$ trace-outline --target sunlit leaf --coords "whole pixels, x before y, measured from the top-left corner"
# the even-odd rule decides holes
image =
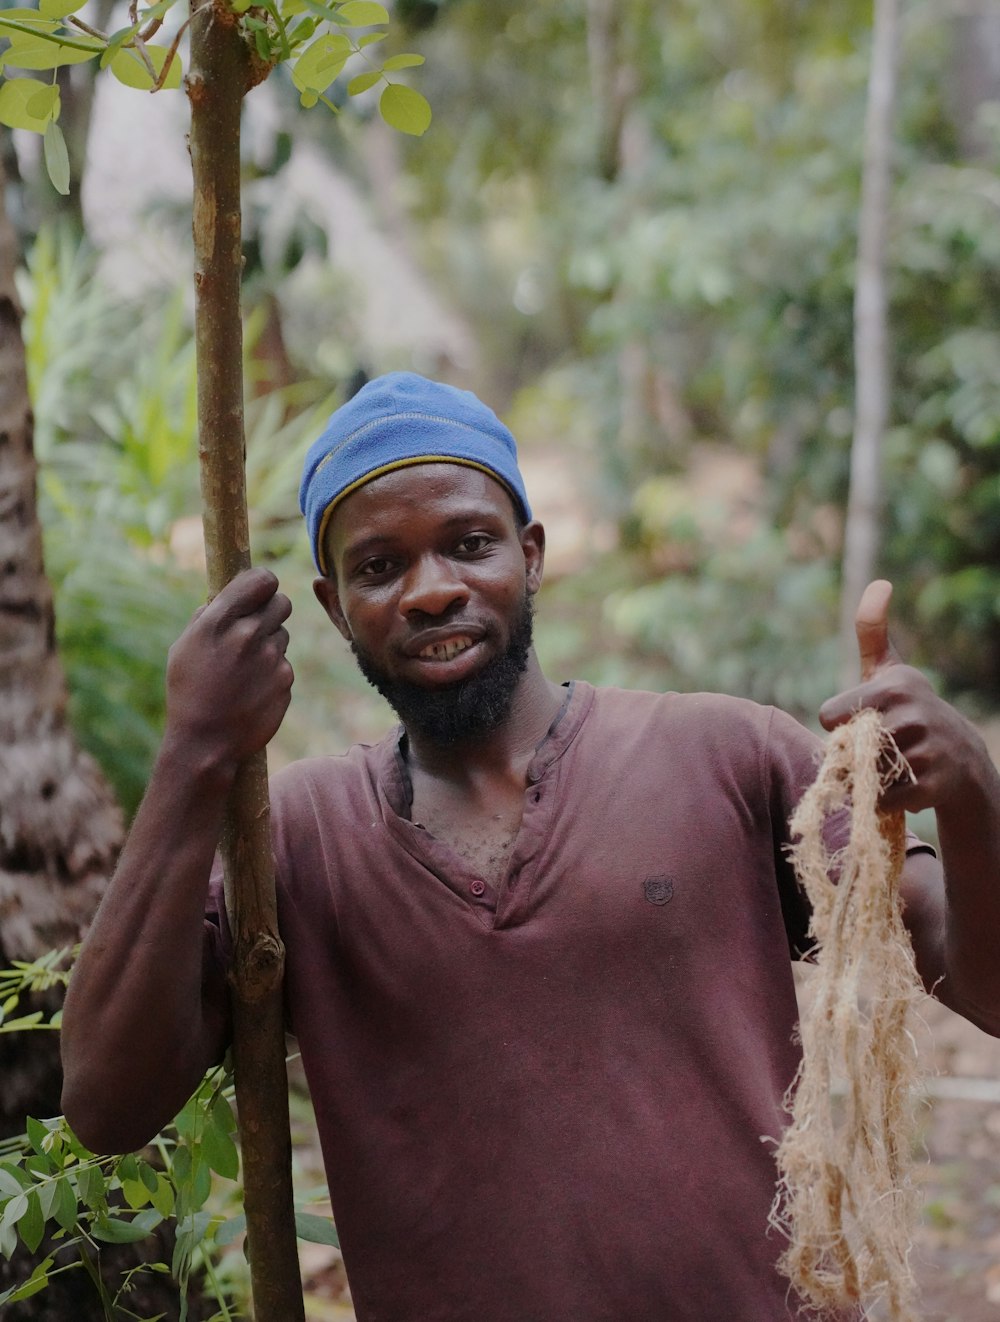
[[[145,64],[136,51],[130,48],[122,48],[111,60],[109,66],[115,77],[125,85],[141,90],[150,90],[154,83]],[[177,88],[182,84],[182,68],[180,58],[175,54],[163,85],[166,88]],[[146,44],[145,49],[157,74],[161,72],[168,53],[168,48]]]
[[[85,0],[40,0],[39,11],[44,17],[57,20],[68,16],[83,8]]]
[[[46,169],[53,186],[57,192],[64,196],[68,195],[70,190],[70,165],[67,147],[61,128],[53,119],[46,126],[43,142],[43,152]]]
[[[404,85],[392,84],[383,91],[379,101],[379,111],[384,121],[390,126],[402,132],[415,136],[421,136],[430,125],[432,116],[431,108],[425,97],[415,90]]]
[[[101,53],[102,47],[95,42],[86,49],[80,49],[78,39],[72,38],[73,44],[61,42],[57,39],[25,34],[15,31],[5,31],[0,25],[0,31],[11,40],[11,48],[4,53],[4,63],[21,69],[46,70],[85,62],[96,57]]]
[[[302,92],[310,91],[317,92],[323,91],[338,76],[352,51],[349,40],[341,34],[325,34],[311,43],[296,60],[292,70],[293,83]]]
[[[346,0],[346,2],[338,6],[336,11],[338,20],[350,26],[369,26],[388,23],[389,17],[386,8],[375,0]]]
[[[47,120],[38,118],[30,114],[27,107],[32,98],[40,92],[46,90],[48,85],[36,79],[26,78],[5,79],[0,88],[0,122],[12,128],[21,128],[44,134]]]
[[[360,94],[369,89],[381,80],[382,75],[380,70],[374,70],[359,75],[350,80],[347,86],[348,95],[355,96]]]
[[[416,67],[424,63],[424,56],[417,54],[409,53],[405,53],[388,58],[383,65],[385,71],[395,71],[410,67]]]

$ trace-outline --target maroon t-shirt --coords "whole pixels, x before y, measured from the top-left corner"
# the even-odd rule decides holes
[[[378,745],[292,765],[271,783],[281,932],[287,947],[287,1008],[311,1087],[337,1223],[359,1322],[779,1322],[799,1314],[774,1262],[783,1244],[766,1225],[776,1179],[773,1142],[785,1120],[781,1101],[799,1061],[792,1037],[797,1015],[789,955],[805,946],[808,913],[784,854],[789,813],[816,772],[819,741],[785,714],[734,698],[599,689],[579,681],[529,768],[522,823],[501,888],[485,884],[456,853],[410,820],[408,779],[397,732]]]

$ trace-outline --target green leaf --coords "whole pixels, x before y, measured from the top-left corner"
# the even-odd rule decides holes
[[[122,1156],[117,1165],[116,1173],[120,1181],[137,1181],[139,1178],[138,1162],[135,1154],[131,1153],[127,1153]]]
[[[26,1133],[34,1152],[39,1155],[44,1155],[45,1150],[43,1145],[48,1135],[49,1131],[42,1122],[34,1117],[28,1116],[25,1123]]]
[[[336,14],[339,21],[351,26],[368,26],[389,23],[389,16],[386,8],[375,0],[346,0],[346,2],[337,6]]]
[[[0,123],[12,128],[21,128],[40,133],[45,131],[46,121],[30,114],[27,108],[29,101],[40,92],[46,90],[48,85],[36,79],[26,78],[5,79],[0,88]],[[4,1024],[5,1029],[11,1028],[12,1024]]]
[[[44,1289],[48,1281],[48,1271],[54,1261],[51,1255],[35,1266],[29,1278],[19,1286],[12,1287],[0,1294],[0,1305],[20,1301],[28,1298]]]
[[[148,1191],[152,1194],[156,1192],[161,1178],[158,1172],[146,1161],[139,1157],[136,1162],[136,1166],[139,1178],[141,1179]]]
[[[4,1199],[10,1197],[15,1196],[23,1190],[26,1186],[17,1179],[7,1170],[0,1166],[0,1199]]]
[[[404,53],[389,58],[385,62],[383,67],[385,71],[397,71],[405,68],[421,66],[425,61],[422,55],[416,54]]]
[[[0,1223],[7,1225],[15,1225],[25,1213],[28,1207],[29,1194],[25,1191],[9,1200],[6,1204],[0,1217]]]
[[[123,1195],[130,1208],[137,1211],[151,1202],[150,1192],[141,1181],[122,1179],[121,1186]]]
[[[210,1124],[205,1131],[202,1147],[204,1157],[210,1168],[227,1179],[235,1180],[239,1172],[239,1157],[235,1144],[229,1135],[220,1131],[216,1125]]]
[[[321,92],[338,76],[352,51],[349,40],[341,34],[324,34],[308,45],[295,62],[292,71],[293,82],[300,92],[310,91]]]
[[[65,18],[82,8],[86,0],[40,0],[39,9],[40,14],[46,18],[58,20]]]
[[[106,1201],[107,1186],[103,1173],[97,1166],[89,1166],[80,1171],[77,1182],[79,1197],[90,1209],[98,1210]]]
[[[55,36],[32,35],[9,30],[3,34],[10,37],[11,44],[10,49],[4,53],[4,63],[21,69],[46,70],[85,62],[99,56],[103,48],[95,43],[81,42],[75,38],[62,42]]]
[[[191,1194],[189,1210],[196,1211],[203,1206],[211,1191],[211,1170],[207,1161],[200,1155],[193,1167]]]
[[[349,81],[347,88],[348,95],[355,96],[369,89],[381,80],[382,75],[380,69],[360,74]]]
[[[70,165],[67,147],[61,127],[52,119],[46,127],[43,142],[43,152],[47,173],[54,188],[60,195],[67,196],[70,190]]]
[[[384,32],[374,32],[363,34],[357,38],[357,47],[359,51],[371,45],[385,41],[387,34]]]
[[[76,1224],[78,1213],[78,1204],[75,1188],[68,1177],[57,1181],[57,1195],[52,1214],[60,1227],[68,1232],[73,1230]]]
[[[129,1220],[122,1218],[106,1216],[100,1217],[93,1225],[90,1232],[96,1239],[113,1243],[132,1243],[146,1238],[163,1219],[155,1209],[148,1209]]]
[[[43,1217],[46,1221],[53,1215],[53,1209],[58,1198],[60,1181],[51,1178],[38,1188],[38,1195]]]
[[[294,1217],[296,1234],[298,1238],[312,1242],[340,1247],[339,1238],[334,1224],[330,1219],[313,1214],[302,1212],[295,1212]]]
[[[214,1241],[218,1247],[225,1247],[232,1243],[246,1228],[246,1213],[242,1213],[221,1223],[215,1230]]]
[[[379,111],[385,123],[399,131],[415,136],[421,136],[430,125],[432,114],[430,106],[425,97],[415,90],[404,85],[392,84],[383,91],[379,103]]]
[[[154,1207],[165,1219],[173,1214],[175,1206],[175,1196],[173,1187],[165,1177],[158,1175],[156,1188],[151,1193],[151,1200]]]
[[[37,1192],[33,1191],[28,1196],[28,1204],[25,1212],[18,1222],[18,1233],[29,1253],[34,1254],[43,1238],[45,1222]]]
[[[0,10],[0,28],[5,27],[8,22],[15,22],[29,26],[38,31],[47,31],[54,32],[58,26],[58,21],[43,16],[38,9],[23,7],[13,7]],[[17,968],[17,961],[13,964]]]
[[[145,64],[136,51],[130,48],[123,48],[116,53],[109,63],[112,74],[123,84],[141,90],[150,90],[154,83]],[[182,68],[180,58],[175,54],[163,85],[166,88],[177,88],[182,84]],[[168,53],[168,48],[154,45],[146,44],[145,49],[157,74],[161,72]]]
[[[0,1219],[0,1255],[9,1260],[16,1250],[18,1241],[15,1227],[4,1223]]]
[[[212,1123],[216,1125],[222,1133],[235,1134],[237,1126],[236,1116],[228,1099],[221,1091],[216,1098],[211,1110]]]

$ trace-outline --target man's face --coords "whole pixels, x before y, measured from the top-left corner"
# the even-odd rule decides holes
[[[363,673],[393,706],[407,727],[434,742],[453,745],[496,729],[507,717],[531,644],[531,599],[540,584],[544,541],[540,524],[518,528],[510,498],[498,482],[478,470],[450,463],[427,463],[401,469],[372,481],[353,493],[333,512],[325,546],[333,574],[315,582],[316,595],[354,651]]]

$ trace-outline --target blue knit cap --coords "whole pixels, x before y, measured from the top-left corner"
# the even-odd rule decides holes
[[[526,522],[532,517],[516,457],[515,437],[474,394],[406,372],[394,372],[371,381],[332,415],[325,430],[307,453],[300,491],[300,508],[305,517],[315,562],[321,574],[329,573],[323,547],[324,532],[337,503],[369,481],[398,468],[426,462],[453,462],[479,469],[502,482]]]

